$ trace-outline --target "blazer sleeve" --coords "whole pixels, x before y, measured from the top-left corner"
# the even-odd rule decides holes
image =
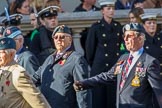
[[[32,108],[51,108],[50,106],[43,95],[41,93],[35,86],[30,78],[25,72],[26,71],[22,71],[18,72],[20,70],[16,70],[16,72],[12,72],[13,74],[13,78],[12,76],[13,82],[13,83],[18,92],[19,92],[26,101],[28,103],[29,103]]]
[[[74,81],[81,80],[82,80],[88,77],[88,64],[84,58],[83,57],[79,58],[77,61],[76,59],[75,65],[73,71],[73,73]],[[88,90],[82,90],[84,91],[76,92],[76,97],[79,108],[91,108],[90,101],[91,101],[90,98],[91,100],[90,95],[90,91]]]
[[[88,89],[103,85],[109,84],[117,80],[116,74],[115,76],[114,73],[116,65],[115,65],[107,72],[103,72],[100,74],[90,78],[79,81],[83,84],[83,88],[85,89]]]
[[[39,62],[37,58],[36,59],[36,55],[35,57],[31,52],[26,51],[28,52],[25,52],[24,56],[26,56],[24,60],[26,60],[24,62],[24,66],[23,66],[28,72],[31,76],[34,75],[34,74],[38,69],[40,65],[39,66]]]
[[[162,108],[162,75],[160,75],[160,66],[159,61],[155,60],[154,59],[152,63],[151,61],[151,63],[148,67],[147,72],[148,70],[148,80],[152,88],[155,95],[160,106],[160,108]]]

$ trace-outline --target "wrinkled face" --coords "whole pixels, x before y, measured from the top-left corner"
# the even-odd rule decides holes
[[[72,42],[72,38],[69,34],[65,33],[56,33],[53,37],[55,45],[56,48],[58,52],[62,52],[63,51],[68,47],[70,46]]]
[[[133,13],[130,13],[129,16],[130,23],[137,23],[138,22],[136,17],[135,17]]]
[[[45,27],[50,30],[53,31],[53,30],[57,25],[58,27],[58,21],[57,16],[52,16],[50,17],[45,17],[42,21],[44,22],[42,22]]]
[[[115,10],[115,7],[113,6],[105,6],[107,7],[103,7],[103,9],[101,11],[104,17],[113,18]]]
[[[146,20],[144,24],[143,24],[145,31],[149,34],[154,34],[156,32],[157,28],[157,22],[154,20],[148,20],[147,22]]]
[[[5,50],[0,50],[0,66],[6,66],[4,65],[8,64],[9,61],[11,57],[10,58],[9,54],[7,54]]]
[[[32,24],[34,28],[37,28],[38,27],[37,20],[37,19],[34,13],[32,13],[30,14],[30,18],[31,26]]]
[[[142,47],[143,44],[141,38],[142,40],[141,36],[137,36],[136,32],[134,31],[125,31],[124,35],[124,39],[126,47],[128,51],[132,51],[132,52],[136,51],[141,47]]]
[[[22,8],[17,8],[17,12],[21,13],[22,14],[29,15],[30,11],[30,8],[29,1],[27,0],[25,1],[24,1],[21,7]]]

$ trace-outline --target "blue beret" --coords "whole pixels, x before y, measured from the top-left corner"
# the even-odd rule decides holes
[[[7,28],[6,28],[3,34],[4,37],[14,38],[20,35],[22,35],[22,34],[21,30],[17,27],[16,26],[12,26]]]
[[[129,23],[131,24],[126,24],[123,28],[123,33],[125,33],[125,31],[131,31],[144,32],[144,30],[141,24],[137,23]]]
[[[66,33],[72,35],[71,29],[67,26],[65,25],[60,25],[62,26],[57,26],[54,30],[52,36],[53,36],[57,33]]]
[[[11,38],[1,37],[0,40],[0,50],[9,49],[16,49],[16,42]]]

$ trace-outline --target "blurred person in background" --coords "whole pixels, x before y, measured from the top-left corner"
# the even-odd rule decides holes
[[[9,13],[12,14],[13,14],[17,13],[25,15],[29,15],[30,11],[30,5],[29,0],[15,0],[15,1],[11,3]]]
[[[76,7],[73,12],[88,12],[99,11],[100,9],[100,8],[95,6],[96,2],[96,0],[79,0],[82,2],[79,4],[80,5]],[[86,53],[85,49],[86,41],[89,29],[89,27],[87,27],[80,33],[81,37],[80,40],[82,48],[83,48],[84,52],[84,55],[87,55],[85,53]]]
[[[52,37],[52,32],[54,28],[58,25],[58,17],[57,19],[59,7],[57,6],[49,6],[45,8],[38,12],[38,17],[39,17],[41,21],[41,25],[38,29],[38,33],[33,39],[31,42],[30,47],[29,46],[30,51],[34,53],[37,56],[41,66],[42,63],[43,65],[43,63],[47,57],[51,54],[52,54],[55,49]]]
[[[146,37],[144,45],[144,48],[147,53],[156,58],[160,61],[161,71],[162,73],[162,33],[159,33],[157,30],[157,14],[155,13],[144,13],[146,14],[142,14],[141,17],[143,26],[145,33],[145,37]]]
[[[86,54],[87,60],[91,68],[90,74],[92,75],[90,76],[94,76],[104,71],[106,71],[110,69],[115,63],[120,56],[121,52],[120,48],[122,43],[123,43],[122,32],[122,28],[121,24],[113,19],[115,11],[115,1],[111,0],[100,0],[99,3],[101,7],[101,9],[102,19],[101,19],[93,24],[92,25],[89,30],[86,42]],[[96,88],[92,90],[92,102],[93,108],[115,108],[116,88],[116,81],[108,86],[104,86],[100,88]]]
[[[134,0],[117,0],[115,4],[115,8],[116,10],[123,9],[131,9],[133,1]]]
[[[129,17],[130,23],[140,23],[141,25],[142,21],[140,15],[143,14],[144,14],[144,10],[142,8],[138,7],[136,8],[134,8],[130,10],[128,15]]]
[[[144,4],[143,2],[144,8],[161,8],[162,6],[162,0],[145,0]]]
[[[96,0],[79,0],[82,2],[79,4],[80,5],[76,7],[74,11],[75,12],[82,12],[95,11],[99,11],[100,9],[99,8],[95,6],[96,2]]]
[[[131,9],[139,7],[143,9],[144,9],[144,1],[146,0],[134,0],[132,4],[132,8]]]

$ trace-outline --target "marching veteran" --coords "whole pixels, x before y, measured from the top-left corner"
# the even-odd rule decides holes
[[[47,58],[43,64],[38,70],[34,76],[34,80],[38,83],[41,83],[40,87],[41,91],[44,95],[51,106],[53,108],[90,108],[89,103],[89,91],[86,90],[76,93],[73,87],[74,80],[81,80],[88,77],[88,65],[86,61],[80,54],[75,51],[72,45],[72,35],[71,31],[67,26],[63,25],[59,26],[57,26],[54,30],[52,36],[57,50],[51,55]]]
[[[43,95],[41,93],[35,86],[30,78],[26,73],[24,68],[19,65],[14,61],[14,57],[16,52],[16,44],[14,40],[10,38],[0,38],[0,108],[50,108],[50,107]]]
[[[162,77],[160,74],[160,65],[158,60],[145,52],[143,47],[145,38],[145,36],[142,30],[142,28],[140,24],[136,24],[130,23],[132,24],[126,24],[123,29],[124,33],[124,39],[127,50],[131,53],[122,55],[117,62],[108,72],[104,72],[100,74],[85,80],[80,81],[76,81],[76,83],[74,83],[74,87],[76,91],[83,90],[87,88],[94,87],[98,85],[107,84],[112,82],[112,81],[117,79],[117,93],[116,104],[116,108],[162,108]]]

